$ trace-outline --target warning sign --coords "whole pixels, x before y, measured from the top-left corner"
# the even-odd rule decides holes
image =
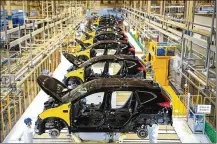
[[[210,114],[211,110],[211,105],[197,105],[197,113],[201,113]]]

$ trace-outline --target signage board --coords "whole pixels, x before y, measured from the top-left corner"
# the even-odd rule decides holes
[[[201,113],[210,114],[211,112],[211,105],[197,105],[197,113]]]

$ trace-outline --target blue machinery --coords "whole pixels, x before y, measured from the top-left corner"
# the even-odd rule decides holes
[[[187,122],[189,126],[193,133],[203,133],[204,135],[205,129],[205,121],[206,117],[205,119],[205,114],[200,113],[196,113],[194,110],[189,109],[189,117]]]
[[[187,102],[188,102],[187,106],[188,110],[188,114],[187,123],[190,129],[191,129],[194,134],[197,133],[203,133],[204,135],[205,131],[205,124],[206,118],[204,113],[198,112],[197,107],[198,109],[199,105],[196,105],[190,106],[190,97],[191,97],[190,93],[188,93],[188,97]]]
[[[7,63],[9,58],[7,58],[7,59],[2,61],[1,64],[2,65],[6,64]],[[16,53],[12,55],[11,54],[10,58],[13,58],[17,56],[17,53]]]

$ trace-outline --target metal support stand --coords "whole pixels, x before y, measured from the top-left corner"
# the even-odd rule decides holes
[[[112,133],[107,133],[108,135],[108,143],[114,143],[114,135],[116,134]]]
[[[188,114],[189,116],[190,106],[190,99],[191,95],[192,94],[188,93],[187,98],[187,111],[188,109],[187,114],[187,123],[188,121],[188,116],[189,118]]]
[[[71,134],[73,140],[74,140],[75,143],[81,143],[82,141],[79,136],[78,136],[74,133]]]
[[[190,99],[191,95],[192,94],[188,93],[187,106],[187,123],[189,127],[192,131],[194,133],[201,133],[201,131],[204,135],[205,131],[205,120],[206,118],[204,113],[197,113],[196,110],[196,106],[198,105],[194,105],[193,110],[190,106]]]
[[[216,32],[216,46],[217,44],[217,30]],[[215,2],[215,6],[217,9],[217,2]],[[217,73],[217,63],[216,65],[216,75]],[[217,79],[216,81],[216,91],[217,89]],[[216,28],[217,26],[217,18],[216,19]],[[217,61],[217,54],[216,56],[216,63]],[[216,53],[217,51],[217,46],[216,48]],[[217,92],[215,94],[217,97]],[[215,16],[217,17],[217,15]]]
[[[123,143],[123,140],[127,137],[126,133],[120,133],[119,139],[119,143]]]

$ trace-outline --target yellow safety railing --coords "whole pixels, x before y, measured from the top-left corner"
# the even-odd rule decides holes
[[[80,49],[79,46],[70,46],[62,48],[62,51],[69,53],[74,53],[78,52],[78,49]]]
[[[198,97],[194,97],[192,101],[193,104],[207,105],[211,105],[211,112],[210,114],[206,114],[206,120],[211,124],[212,124],[213,127],[216,127],[216,108],[215,104],[212,103],[216,101],[216,96],[211,92],[207,90],[206,93],[207,96],[203,95],[199,90],[195,88],[189,83],[188,84],[188,91],[192,94],[200,95]],[[196,79],[192,77],[191,78],[190,74],[188,78],[195,83],[196,86],[201,87],[201,86],[200,82]],[[203,78],[202,80],[204,80]]]
[[[4,95],[2,93],[1,96],[1,143],[3,140],[7,135],[22,115],[31,103],[36,95],[37,95],[40,89],[40,88],[37,84],[36,78],[37,80],[37,78],[41,73],[43,69],[50,70],[48,71],[53,72],[59,64],[60,62],[60,53],[59,48],[58,48],[53,51],[53,52],[42,59],[40,63],[27,74],[21,81],[17,82],[15,91],[12,90],[8,93]]]
[[[206,114],[206,120],[214,126],[216,125],[216,110],[215,105],[211,104],[211,101],[210,103],[209,98],[202,95],[191,95],[189,103],[191,108],[195,105],[211,105],[211,112],[210,114]],[[173,108],[173,117],[186,117],[188,113],[187,112],[187,106],[188,100],[187,95],[177,95],[177,98],[172,98]],[[214,101],[216,101],[216,97],[212,96],[210,98]]]

